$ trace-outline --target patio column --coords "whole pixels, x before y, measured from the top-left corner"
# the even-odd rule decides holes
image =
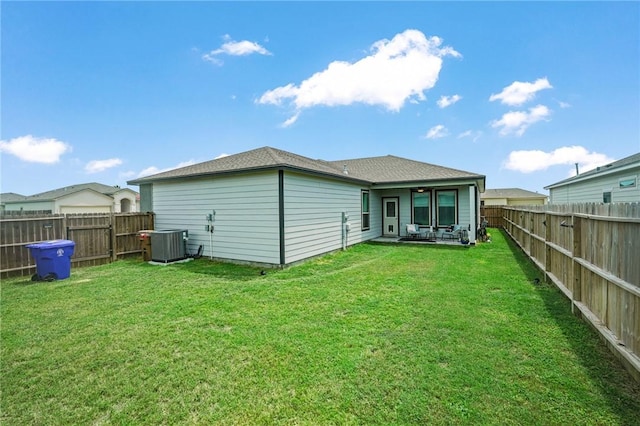
[[[476,239],[477,224],[476,220],[477,218],[476,197],[476,185],[469,185],[469,198],[470,214],[469,221],[470,219],[469,242],[471,244],[476,244]]]

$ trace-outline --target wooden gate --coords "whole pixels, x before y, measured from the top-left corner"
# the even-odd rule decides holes
[[[75,250],[72,260],[73,266],[92,266],[111,262],[113,249],[112,226],[112,214],[71,215],[66,216],[66,239],[70,240],[75,242]]]

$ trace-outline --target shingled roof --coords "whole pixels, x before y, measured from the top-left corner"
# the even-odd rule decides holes
[[[407,159],[391,155],[375,157],[357,159],[336,161],[329,162],[343,169],[346,167],[348,173],[375,184],[421,181],[451,180],[462,179],[484,179],[485,176],[460,170]]]
[[[467,179],[475,179],[484,181],[485,176],[463,171],[388,155],[387,156],[335,161],[316,160],[271,147],[265,147],[189,166],[184,167],[129,181],[130,186],[164,180],[261,170],[285,168],[334,177],[346,180],[365,182],[371,184],[446,180]]]
[[[319,160],[315,160],[285,151],[269,147],[265,147],[227,156],[196,164],[129,181],[128,184],[136,185],[161,180],[222,174],[270,169],[283,167],[336,176],[346,177],[342,171],[329,163]]]

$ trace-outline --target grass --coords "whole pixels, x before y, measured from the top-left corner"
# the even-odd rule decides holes
[[[258,268],[200,261],[159,267],[136,261],[123,261],[99,267],[74,269],[70,279],[52,283],[32,283],[26,278],[2,281],[1,420],[2,425],[51,424],[538,424],[638,424],[640,420],[640,385],[631,379],[588,326],[570,314],[569,302],[552,286],[531,284],[538,271],[495,229],[492,242],[471,248],[364,244],[290,268],[261,274]]]

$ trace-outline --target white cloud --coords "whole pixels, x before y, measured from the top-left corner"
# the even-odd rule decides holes
[[[60,158],[63,154],[72,150],[72,147],[68,144],[53,138],[39,138],[31,135],[27,135],[11,139],[8,141],[0,140],[0,152],[11,154],[26,162],[31,162],[49,164],[53,164],[59,162]]]
[[[436,139],[444,137],[448,135],[448,131],[444,125],[437,125],[429,129],[429,130],[425,136],[425,138],[430,139]]]
[[[581,146],[570,146],[558,148],[550,152],[546,152],[538,150],[528,150],[512,151],[503,164],[504,168],[525,173],[529,173],[548,169],[549,167],[561,165],[570,165],[568,172],[569,176],[575,175],[575,163],[579,163],[579,168],[581,173],[611,162],[614,160],[606,155],[594,152],[590,152],[585,148]]]
[[[489,99],[490,101],[499,100],[504,104],[512,106],[516,106],[524,104],[524,103],[533,99],[538,91],[552,88],[552,87],[547,78],[541,78],[532,83],[515,81],[510,85],[506,87],[498,94],[492,94]]]
[[[476,142],[482,135],[482,131],[477,131],[467,130],[467,131],[460,133],[457,137],[458,139],[467,138],[471,138],[473,142]]]
[[[441,108],[445,108],[457,102],[462,98],[460,95],[456,94],[452,96],[441,96],[439,100],[437,101],[437,105]]]
[[[138,178],[152,175],[164,172],[171,170],[196,164],[196,160],[187,160],[189,161],[182,162],[175,166],[170,167],[162,169],[157,168],[156,166],[152,166],[145,169],[138,173]]]
[[[300,113],[298,110],[294,115],[289,118],[282,123],[282,127],[288,127],[295,123],[298,120]]]
[[[562,108],[567,108],[571,107],[571,104],[567,103],[568,102],[558,101],[559,106]]]
[[[113,159],[101,160],[94,160],[89,162],[85,167],[85,171],[90,174],[95,173],[101,172],[110,168],[116,167],[122,164],[122,160],[117,158],[111,158]]]
[[[222,65],[223,61],[217,56],[221,55],[240,56],[245,56],[253,54],[272,55],[269,51],[258,43],[245,40],[241,41],[233,41],[229,35],[225,35],[224,39],[228,40],[219,48],[211,51],[202,55],[202,59],[213,63],[217,65]]]
[[[437,37],[428,38],[419,30],[407,30],[394,36],[392,40],[385,39],[375,42],[371,47],[371,54],[355,62],[337,61],[331,62],[325,70],[316,73],[298,85],[288,84],[265,92],[256,102],[262,104],[282,105],[289,102],[295,109],[295,115],[285,122],[285,126],[293,123],[302,110],[316,106],[341,106],[362,103],[369,105],[380,105],[391,111],[399,111],[406,101],[421,101],[425,99],[424,91],[433,88],[437,81],[442,65],[442,58],[446,56],[462,57],[459,53],[450,47],[440,47],[443,41]]]
[[[512,111],[504,114],[501,119],[492,121],[490,125],[494,128],[500,128],[499,134],[505,136],[514,133],[518,136],[522,136],[529,126],[539,121],[547,119],[551,112],[545,105],[538,105],[531,108],[527,111]]]
[[[215,157],[214,159],[218,159],[223,158],[229,156],[229,154],[223,153],[221,153],[221,154]]]

